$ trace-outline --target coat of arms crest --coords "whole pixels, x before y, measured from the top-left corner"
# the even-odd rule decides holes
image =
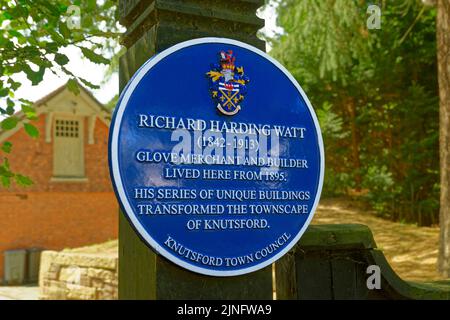
[[[244,100],[246,92],[246,86],[250,81],[248,77],[244,75],[244,68],[235,66],[235,62],[236,58],[231,50],[226,51],[228,52],[222,51],[219,54],[219,63],[212,64],[212,69],[207,74],[210,80],[210,92],[211,96],[217,103],[217,109],[223,114],[229,116],[234,115],[240,111],[241,107],[240,103]]]

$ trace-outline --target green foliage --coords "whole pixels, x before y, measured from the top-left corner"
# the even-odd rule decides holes
[[[326,157],[326,162],[328,163],[339,160],[335,158],[342,158],[345,151],[347,151],[332,143],[334,142],[348,137],[348,132],[344,132],[343,119],[333,111],[332,104],[325,100],[321,108],[316,109],[316,113],[318,118],[322,133],[324,144],[327,148]],[[336,196],[345,194],[348,188],[352,185],[351,181],[351,177],[348,173],[341,171],[337,168],[330,167],[326,170],[324,178],[326,182],[323,187],[323,192],[324,196]]]
[[[351,0],[318,1],[312,0],[278,0],[278,23],[285,31],[271,40],[272,54],[288,68],[304,88],[316,109],[323,132],[326,155],[326,168],[324,188],[324,195],[342,194],[351,189],[361,192],[380,214],[393,219],[428,225],[438,222],[439,194],[437,189],[439,178],[438,130],[439,121],[436,70],[436,49],[435,8],[423,6],[421,0],[397,0],[380,2],[382,15],[381,30],[368,30],[366,26],[368,1]]]
[[[32,180],[28,177],[20,175],[21,174],[16,174],[14,177],[16,182],[21,186],[29,186],[33,184]]]
[[[323,103],[321,108],[316,110],[316,111],[321,129],[324,142],[332,141],[338,139],[342,139],[347,137],[349,134],[343,131],[343,120],[340,116],[333,112],[332,105],[327,101]]]
[[[5,142],[1,145],[0,150],[1,150],[5,153],[10,153],[12,149],[12,143],[11,143],[7,141]]]
[[[60,53],[56,53],[55,56],[54,60],[57,64],[61,66],[65,65],[69,62],[69,58],[65,55]]]
[[[16,126],[18,122],[18,118],[14,116],[12,116],[5,119],[1,122],[1,128],[4,130],[10,130],[16,127]]]
[[[0,183],[5,187],[9,187],[11,183],[11,177],[13,176],[13,172],[12,174],[9,169],[5,169],[5,162],[3,162],[0,166]]]
[[[375,210],[381,213],[385,213],[389,207],[388,207],[391,202],[395,200],[399,192],[399,188],[395,183],[391,172],[389,172],[386,166],[379,167],[375,166],[369,166],[363,180],[363,186],[369,190],[367,197],[372,204]]]
[[[84,47],[80,47],[81,51],[82,51],[83,55],[91,61],[98,64],[108,64],[109,62],[109,60],[100,55],[95,53],[94,51]]]
[[[107,108],[111,110],[113,110],[115,107],[118,101],[119,97],[119,95],[115,95],[106,105],[106,109]]]
[[[32,180],[28,177],[21,175],[22,174],[13,173],[10,168],[9,162],[7,158],[4,158],[2,163],[0,163],[0,184],[4,187],[10,187],[12,179],[13,180],[19,185],[22,186],[29,186],[33,184]]]
[[[25,131],[33,138],[38,137],[39,133],[37,129],[27,121],[36,119],[36,113],[32,103],[15,96],[16,91],[21,87],[22,83],[16,80],[19,73],[24,73],[33,86],[41,83],[46,72],[51,72],[55,74],[64,74],[69,76],[68,88],[75,93],[79,93],[78,82],[96,90],[99,86],[79,77],[65,67],[69,62],[68,57],[63,53],[63,49],[70,46],[78,47],[84,57],[95,63],[109,64],[110,60],[116,56],[118,46],[119,28],[116,22],[117,6],[117,0],[88,0],[84,1],[76,0],[55,0],[51,1],[35,0],[0,0],[0,129],[4,131],[14,129],[22,119],[22,115],[14,114],[18,109],[22,111]],[[5,156],[0,164],[0,180],[2,185],[6,187],[10,186],[13,179],[18,185],[24,186],[32,184],[30,179],[11,171],[8,160]],[[74,17],[68,10],[73,4],[79,7],[80,17]],[[11,145],[4,143],[0,149],[0,155],[11,152]],[[69,21],[80,18],[81,28],[69,27]]]
[[[24,123],[24,128],[28,135],[33,138],[37,138],[39,136],[39,132],[35,126],[31,124],[27,123]]]
[[[77,81],[74,79],[70,79],[67,83],[67,88],[72,92],[77,95],[80,93],[80,89],[79,89]]]
[[[370,39],[364,29],[365,23],[365,11],[361,11],[357,1],[353,0],[324,1],[308,0],[288,0],[280,2],[278,10],[278,22],[284,29],[287,36],[291,37],[289,41],[277,42],[277,56],[291,57],[299,51],[303,52],[300,62],[307,57],[315,58],[306,62],[316,67],[314,77],[327,78],[344,83],[348,82],[352,75],[341,71],[351,68],[354,64],[355,59],[368,59],[370,50]],[[300,65],[296,63],[300,68],[293,69],[295,73],[302,72]]]
[[[323,186],[322,193],[324,197],[329,197],[345,195],[347,193],[348,189],[354,186],[352,182],[352,177],[348,173],[344,172],[337,172],[332,168],[326,168],[324,179],[326,182]],[[326,156],[327,158],[327,153]]]

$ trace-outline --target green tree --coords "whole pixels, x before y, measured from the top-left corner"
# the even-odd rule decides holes
[[[396,220],[404,220],[426,225],[437,223],[439,207],[438,118],[438,98],[436,72],[435,8],[425,6],[418,0],[380,1],[381,15],[381,29],[368,30],[367,25],[369,1],[356,0],[316,1],[312,0],[278,0],[278,23],[285,31],[271,40],[272,54],[288,68],[304,88],[316,108],[326,105],[331,106],[324,112],[333,114],[336,119],[340,119],[342,135],[327,139],[332,133],[329,127],[322,124],[325,140],[327,177],[323,190],[329,194],[343,192],[349,188],[361,191],[379,213]]]
[[[450,277],[450,125],[449,121],[450,117],[450,0],[437,0],[437,7],[438,12],[437,23],[438,59],[439,82],[440,100],[440,132],[441,186],[440,231],[439,271],[446,277]]]
[[[78,76],[66,67],[69,59],[61,50],[70,46],[77,47],[84,57],[95,63],[108,64],[118,48],[119,27],[116,22],[117,1],[111,0],[71,0],[0,0],[0,130],[11,130],[19,124],[19,120],[14,112],[21,110],[28,121],[37,118],[32,102],[16,97],[16,92],[23,84],[16,80],[18,74],[25,73],[32,85],[36,85],[43,81],[45,72],[51,72],[57,74],[69,75],[68,88],[75,93],[79,93],[78,82],[95,90],[98,86]],[[28,185],[32,183],[30,179],[12,171],[7,156],[12,150],[11,142],[4,142],[0,147],[0,185],[9,186],[12,180],[21,185]],[[37,137],[38,131],[31,123],[23,121],[25,130],[31,137]]]

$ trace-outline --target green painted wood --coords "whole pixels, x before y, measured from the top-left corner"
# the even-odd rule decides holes
[[[119,215],[119,299],[126,300],[132,299],[135,300],[148,300],[157,298],[156,287],[153,279],[153,275],[156,270],[156,255],[150,250],[146,246],[138,237],[132,228],[122,212]]]
[[[158,299],[177,299],[181,300],[200,299],[226,300],[231,299],[243,300],[244,299],[267,300],[271,300],[273,296],[272,285],[272,275],[271,266],[267,267],[263,270],[246,275],[241,276],[221,278],[201,275],[186,270],[181,268],[162,257],[157,257],[157,268],[154,280],[156,283],[156,293]]]
[[[343,255],[340,254],[330,257],[332,283],[333,298],[338,300],[355,299],[356,297],[356,286],[357,288],[356,280],[356,268],[357,262],[354,258],[350,252]]]
[[[382,275],[382,287],[384,291],[386,291],[389,296],[399,299],[430,300],[450,300],[450,280],[444,281],[437,281],[424,283],[405,281],[400,278],[391,267],[387,261],[383,253],[379,250],[371,250],[369,253],[369,263],[378,265],[380,267]]]
[[[253,25],[257,28],[264,28],[264,21],[252,13],[255,12],[258,6],[253,4],[240,1],[228,1],[226,2],[218,0],[210,0],[206,2],[203,0],[185,0],[181,2],[177,0],[158,0],[156,3],[156,8],[160,10],[169,11],[175,13],[180,13],[184,15],[205,17],[211,19],[230,21],[234,23],[239,23]]]
[[[299,300],[328,300],[333,299],[333,289],[331,284],[332,276],[331,266],[328,259],[328,251],[306,251],[297,250],[295,260],[296,265],[297,291]]]
[[[410,282],[402,280],[392,269],[381,251],[377,249],[370,230],[367,226],[349,224],[351,225],[313,225],[309,227],[300,241],[290,254],[295,257],[287,268],[283,258],[274,267],[282,270],[295,269],[295,288],[291,288],[285,283],[288,276],[284,275],[279,278],[277,273],[276,283],[277,295],[280,299],[366,299],[413,299],[418,300],[429,299],[450,300],[450,280],[425,283]],[[366,283],[368,276],[366,270],[369,265],[379,265],[381,272],[381,290],[369,290]]]
[[[293,252],[289,252],[281,258],[275,265],[275,274],[276,284],[277,300],[293,300],[297,299],[296,271],[295,264],[295,255]]]
[[[262,20],[258,19],[254,14],[258,8],[264,5],[265,0],[230,0],[225,2],[220,0],[210,0],[206,1],[202,0],[121,0],[119,7],[119,20],[122,25],[129,27],[130,23],[146,8],[152,5],[156,5],[160,9],[188,14],[199,15],[203,15],[209,17],[215,17],[235,22],[241,22],[261,25]],[[236,16],[231,15],[234,12]]]
[[[120,60],[119,82],[121,91],[140,66],[153,55],[177,43],[194,38],[212,36],[233,38],[255,45],[264,50],[264,42],[256,38],[256,33],[261,24],[254,18],[256,9],[262,1],[244,1],[232,0],[237,6],[235,10],[237,22],[230,22],[234,11],[226,6],[230,0],[214,0],[209,3],[214,5],[210,11],[207,10],[206,1],[142,0],[120,0],[121,22],[128,28],[123,40],[128,49],[126,53]],[[119,225],[119,299],[247,299],[270,300],[273,296],[271,267],[246,275],[226,278],[199,275],[178,267],[155,253],[145,245],[137,235],[124,215],[120,212]],[[223,14],[221,19],[221,9]]]
[[[367,226],[359,224],[337,224],[335,225],[310,225],[302,237],[299,242],[298,247],[303,248],[313,249],[314,247],[319,248],[337,249],[352,248],[364,248],[366,249],[377,248],[371,232]]]
[[[243,41],[264,50],[266,44],[256,36],[257,31],[264,26],[264,21],[256,16],[255,11],[264,1],[218,0],[211,0],[207,1],[199,0],[141,0],[141,2],[131,1],[129,5],[122,5],[121,14],[121,23],[128,28],[122,39],[122,43],[128,47],[133,46],[147,32],[153,29],[157,29],[157,51],[161,51],[174,43],[190,39],[210,36],[225,37]],[[170,40],[164,40],[168,36]]]

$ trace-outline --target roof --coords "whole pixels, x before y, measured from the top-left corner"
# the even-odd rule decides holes
[[[43,97],[36,101],[34,103],[35,106],[43,105],[44,104],[63,91],[67,88],[68,82],[67,83],[61,86]],[[90,91],[81,84],[77,82],[80,89],[88,95],[102,110],[108,113],[111,113],[111,110],[107,108],[93,95],[91,91]]]
[[[98,101],[90,91],[82,85],[83,84],[78,83],[81,92],[87,95],[88,99],[90,99],[100,112],[99,119],[103,121],[108,127],[110,122],[110,117],[112,110],[105,107],[102,103]],[[34,102],[33,104],[36,109],[37,116],[45,112],[44,108],[39,108],[45,105],[51,100],[68,89],[68,83],[65,84],[41,98]],[[23,126],[17,125],[15,129],[4,131],[0,130],[0,141],[1,141],[11,136],[21,129]],[[13,114],[19,119],[19,123],[23,122],[27,122],[28,120],[21,110]]]

